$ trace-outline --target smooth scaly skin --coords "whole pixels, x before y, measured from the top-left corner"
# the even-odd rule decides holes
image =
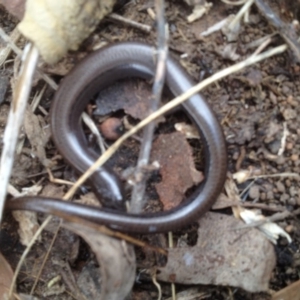
[[[211,108],[200,94],[196,94],[182,104],[185,111],[198,128],[205,148],[205,180],[194,194],[181,205],[170,211],[151,214],[131,214],[115,210],[103,209],[62,201],[58,199],[35,197],[25,197],[14,199],[8,202],[6,208],[10,210],[30,210],[58,215],[74,215],[95,222],[106,225],[111,228],[124,232],[147,233],[174,231],[196,220],[210,208],[217,198],[222,189],[226,177],[227,165],[227,153],[224,137],[220,126]],[[154,48],[146,44],[134,42],[124,42],[115,44],[96,51],[81,61],[64,79],[55,96],[51,112],[51,123],[53,139],[59,151],[70,165],[74,167],[80,173],[84,172],[97,158],[97,154],[87,147],[80,120],[81,114],[91,98],[103,88],[120,79],[132,77],[151,78],[154,73]],[[122,207],[124,203],[123,188],[120,180],[112,171],[104,166],[91,177],[91,182],[96,193],[107,206]],[[175,60],[169,57],[167,61],[166,84],[175,96],[182,94],[195,84]]]

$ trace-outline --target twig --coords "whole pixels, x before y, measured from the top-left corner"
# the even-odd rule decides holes
[[[168,232],[168,244],[169,248],[174,248],[173,232],[172,234],[172,232]],[[176,287],[174,283],[172,281],[171,286],[171,290],[172,300],[174,299],[176,300]]]
[[[259,175],[254,176],[247,178],[249,179],[266,178],[277,178],[277,177],[281,178],[288,177],[292,177],[299,180],[300,179],[300,175],[297,173],[286,172],[284,173],[271,174]]]
[[[177,97],[171,101],[143,120],[134,127],[127,132],[114,143],[102,156],[98,158],[96,162],[76,181],[73,187],[69,190],[64,199],[68,199],[73,196],[77,189],[102,165],[115,153],[123,142],[128,138],[137,132],[149,123],[165,113],[179,105],[198,92],[212,83],[225,77],[233,73],[240,71],[246,67],[259,62],[269,57],[282,53],[287,49],[287,45],[282,45],[275,48],[269,50],[261,54],[254,57],[252,56],[245,60],[216,73],[210,77],[204,80],[187,91],[183,94]]]
[[[152,29],[151,26],[145,24],[139,23],[135,21],[125,18],[117,14],[113,13],[111,13],[107,18],[109,19],[118,21],[130,26],[134,28],[138,29],[147,33],[151,32]]]
[[[293,216],[296,216],[300,214],[300,208],[293,212],[287,211],[288,210],[281,212],[275,214],[270,217],[254,222],[250,223],[252,224],[247,224],[234,228],[232,228],[232,230],[236,230],[243,229],[251,228],[260,226],[266,223],[284,220],[285,218]]]
[[[105,151],[105,146],[103,138],[100,133],[94,121],[93,120],[87,113],[83,112],[81,116],[81,117],[83,121],[90,130],[91,130],[92,134],[96,137],[98,145],[101,151],[101,153],[104,153]]]
[[[58,233],[60,229],[60,225],[58,226],[57,227],[54,236],[53,236],[50,244],[47,250],[47,252],[43,260],[42,264],[39,269],[38,273],[35,280],[30,292],[30,295],[32,295],[39,280],[42,272],[43,270],[50,253],[51,249],[52,250],[54,243],[56,240]]]
[[[235,5],[237,6],[242,5],[248,0],[242,0],[234,2],[233,1],[225,0],[221,0],[222,2],[227,4],[230,5]]]
[[[281,140],[281,144],[280,148],[278,152],[278,156],[281,156],[284,152],[286,145],[286,139],[288,135],[289,132],[287,128],[287,122],[284,122],[283,125],[283,135]]]
[[[22,125],[26,106],[31,89],[32,80],[38,61],[39,53],[36,47],[32,44],[28,44],[27,52],[24,58],[24,62],[20,72],[18,82],[16,83],[14,96],[11,105],[7,123],[5,130],[3,139],[4,145],[1,157],[0,180],[0,223],[1,223],[8,186],[13,164],[13,160],[20,130]]]
[[[294,54],[298,61],[300,61],[300,45],[298,41],[297,40],[297,35],[293,28],[287,24],[282,21],[281,20],[272,10],[266,2],[267,1],[261,0],[255,0],[256,5],[259,10],[264,17],[273,25],[282,37],[292,50]]]
[[[262,43],[260,45],[255,51],[253,54],[254,55],[258,55],[260,53],[271,43],[272,39],[270,36],[268,39],[267,39]]]
[[[230,31],[233,31],[236,26],[240,21],[240,20],[243,16],[249,9],[253,3],[255,1],[253,0],[247,0],[234,18],[228,26],[228,29],[229,27]]]
[[[8,35],[4,32],[2,28],[0,26],[0,36],[5,43],[7,43],[15,53],[16,54],[21,57],[23,52],[22,51],[22,50],[18,48]],[[41,71],[37,71],[40,77],[55,90],[57,90],[57,84],[46,74]]]
[[[158,283],[156,278],[156,274],[154,274],[156,273],[152,274],[151,278],[153,283],[156,287],[158,291],[158,293],[157,300],[161,300],[162,298],[162,294],[161,285]]]
[[[167,42],[167,35],[164,14],[165,12],[163,0],[156,0],[155,3],[156,7],[157,23],[157,61],[156,70],[153,87],[152,86],[151,112],[155,112],[158,108],[160,103],[165,78],[166,66],[166,62],[168,53]],[[155,126],[155,121],[151,121],[145,128],[136,170],[134,175],[135,179],[135,184],[133,189],[131,198],[130,211],[136,213],[140,212],[142,210],[144,201],[143,202],[146,185],[147,174],[144,174],[144,170],[149,162],[151,149]]]
[[[9,56],[12,50],[9,44],[7,44],[5,48],[0,50],[0,66],[4,65],[5,62]],[[9,41],[11,40],[13,44],[18,41],[21,35],[19,31],[15,28],[11,33],[10,36]],[[3,34],[2,35],[0,31],[0,35],[3,36]],[[1,31],[3,32],[3,30]]]
[[[50,222],[52,218],[52,216],[48,216],[41,226],[38,229],[35,233],[30,242],[27,246],[22,255],[15,270],[8,295],[8,299],[11,299],[13,293],[17,278],[19,274],[23,263],[29,252],[40,235],[45,228]]]

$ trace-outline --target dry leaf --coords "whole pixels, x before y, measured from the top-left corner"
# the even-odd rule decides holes
[[[272,243],[277,244],[277,239],[281,236],[285,237],[288,241],[290,244],[292,241],[290,235],[286,232],[279,226],[275,223],[271,222],[269,222],[259,226],[257,227],[269,238]],[[251,224],[252,222],[261,221],[267,219],[262,215],[261,215],[260,211],[256,210],[251,210],[243,209],[239,212],[241,217],[245,222],[247,224]]]
[[[276,261],[274,249],[271,243],[258,230],[253,228],[245,230],[231,230],[244,224],[239,220],[231,216],[208,212],[199,220],[198,241],[196,246],[192,247],[173,248],[168,250],[168,262],[166,266],[159,269],[160,273],[157,277],[161,280],[174,282],[182,284],[211,284],[238,287],[250,292],[268,291],[268,284],[275,266]]]
[[[104,235],[93,229],[87,227],[81,224],[65,223],[64,227],[79,235],[89,244],[96,256],[98,261],[101,266],[100,270],[101,274],[101,296],[89,299],[108,299],[115,300],[124,299],[130,292],[134,283],[135,278],[136,266],[135,254],[133,246],[126,244],[126,242]]]
[[[119,110],[124,110],[126,114],[128,114],[134,118],[139,119],[143,119],[147,117],[151,111],[151,100],[150,102],[152,96],[151,89],[148,84],[144,81],[138,80],[140,81],[135,80],[131,80],[121,81],[113,84],[101,91],[98,96],[96,100],[97,108],[94,113],[96,115],[103,116]]]
[[[173,208],[180,204],[184,198],[184,195],[187,190],[194,185],[200,183],[203,179],[203,174],[195,169],[195,167],[191,148],[183,134],[178,132],[176,132],[169,134],[163,134],[159,136],[153,144],[151,159],[153,161],[158,161],[161,167],[160,172],[162,178],[161,182],[155,185],[161,201],[164,206],[164,210],[168,210]]]
[[[18,235],[19,233],[21,244],[27,246],[31,241],[36,231],[38,230],[39,226],[37,219],[37,215],[35,212],[25,211],[13,211],[12,214],[15,219],[19,224]],[[37,184],[31,187],[22,189],[22,193],[18,193],[18,195],[13,195],[16,197],[24,196],[27,195],[32,196],[36,195],[40,192],[42,188],[41,186]],[[41,239],[41,237],[38,237],[39,242]],[[14,191],[17,192],[17,190]]]
[[[50,135],[50,130],[45,130],[41,125],[38,116],[33,113],[30,109],[27,109],[25,113],[24,126],[25,132],[30,142],[32,148],[32,152],[33,156],[37,156],[42,164],[46,167],[51,167],[51,161],[46,158],[46,153],[45,146],[48,141],[49,141]]]

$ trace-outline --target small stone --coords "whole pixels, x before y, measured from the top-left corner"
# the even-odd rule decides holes
[[[287,203],[292,206],[295,206],[296,205],[296,201],[295,198],[291,197],[287,199]]]
[[[296,107],[298,106],[298,102],[296,101],[292,95],[290,95],[287,97],[287,101],[291,106]]]
[[[275,140],[273,141],[267,145],[267,146],[271,153],[276,154],[277,154],[281,146],[281,141],[277,140]]]
[[[298,190],[295,186],[291,186],[289,189],[289,194],[293,197],[297,195],[298,195]]]
[[[284,203],[285,204],[290,198],[291,197],[287,194],[285,193],[283,194],[282,194],[280,198],[280,202]]]
[[[276,181],[276,186],[278,191],[282,193],[285,192],[285,188],[284,184],[280,181],[278,181],[277,183]]]
[[[251,199],[255,199],[259,198],[259,189],[260,189],[258,185],[254,185],[250,187],[249,192],[249,196]]]
[[[269,200],[273,200],[274,198],[274,196],[273,191],[268,191],[266,197],[267,195],[267,199]],[[300,199],[299,200],[300,202]]]
[[[262,200],[266,200],[267,196],[268,195],[264,192],[260,193],[260,199]]]
[[[292,233],[294,230],[294,226],[293,225],[289,225],[285,227],[285,229],[288,233]]]
[[[284,156],[278,156],[278,158],[276,160],[276,164],[279,165],[285,164],[286,160]]]
[[[299,160],[299,155],[297,154],[292,154],[290,158],[292,161],[296,161]]]
[[[277,100],[277,96],[273,93],[271,91],[269,96],[271,101],[274,105],[276,105],[278,101]]]
[[[116,140],[120,137],[122,133],[122,129],[123,125],[122,124],[122,120],[118,118],[112,117],[107,119],[100,124],[99,128],[104,137],[110,140]]]
[[[289,150],[293,149],[294,148],[294,144],[290,142],[291,143],[287,143],[286,145],[286,149]]]
[[[282,114],[283,114],[283,116],[286,121],[288,120],[295,119],[297,117],[297,113],[296,110],[289,108],[288,108],[284,110]]]
[[[282,92],[287,96],[291,94],[290,89],[288,86],[284,85],[282,87]]]
[[[233,160],[237,160],[239,157],[239,152],[235,151],[237,152],[234,152],[232,158]]]

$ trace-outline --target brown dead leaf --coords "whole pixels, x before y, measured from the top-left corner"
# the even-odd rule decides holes
[[[300,280],[297,281],[283,289],[277,292],[272,296],[272,300],[300,300]]]
[[[59,199],[63,197],[64,195],[64,187],[62,186],[58,186],[57,184],[49,183],[43,187],[42,193],[41,191],[41,196],[46,197],[57,198]]]
[[[142,119],[148,116],[150,111],[150,101],[147,100],[152,96],[150,87],[145,81],[139,80],[137,85],[136,80],[127,80],[125,81],[121,81],[111,85],[101,92],[98,96],[96,102],[97,108],[93,114],[103,116],[122,109],[128,114],[134,118],[138,119]]]
[[[6,299],[10,287],[12,283],[13,276],[13,272],[11,267],[1,253],[0,251],[0,299]]]
[[[25,211],[13,211],[12,214],[15,219],[19,224],[18,235],[19,233],[21,244],[25,245],[25,246],[29,244],[32,239],[34,234],[38,230],[39,226],[37,219],[37,215],[35,212]],[[25,189],[23,189],[22,193],[19,193],[16,189],[15,192],[15,197],[27,195],[34,196],[38,194],[41,190],[43,188],[39,185],[37,184]],[[37,238],[40,242],[41,237]]]
[[[184,284],[211,284],[238,287],[250,292],[268,291],[268,286],[272,271],[275,266],[276,261],[274,249],[271,243],[258,230],[253,228],[245,230],[232,230],[232,228],[236,228],[244,224],[240,221],[231,216],[208,212],[199,221],[198,240],[197,245],[193,247],[186,247],[169,249],[168,262],[166,266],[160,269],[159,280],[168,281]]]
[[[47,143],[50,137],[50,131],[43,128],[45,126],[41,126],[40,121],[37,115],[36,115],[29,109],[27,109],[25,115],[24,124],[24,128],[27,136],[30,142],[32,148],[33,154],[37,156],[42,164],[46,167],[50,167],[51,163],[51,161],[46,158],[45,144]]]
[[[33,212],[27,211],[13,211],[12,213],[14,218],[19,224],[19,226],[18,233],[20,237],[20,241],[22,245],[27,246],[31,241],[33,237],[37,230],[38,230],[39,226],[37,219],[37,214]],[[40,241],[41,239],[39,236],[38,240]]]
[[[101,295],[99,295],[95,289],[95,294],[88,299],[124,299],[130,292],[134,283],[135,278],[136,266],[135,254],[133,246],[127,244],[123,241],[104,235],[95,230],[81,224],[67,223],[63,226],[79,235],[89,244],[96,256],[98,261],[101,266],[100,270],[101,274]]]
[[[80,200],[75,200],[74,202],[83,204],[91,206],[101,206],[101,204],[99,200],[93,192],[89,192],[89,193],[82,195],[80,195]]]
[[[191,148],[182,133],[175,132],[170,134],[163,134],[159,136],[153,144],[151,159],[158,161],[161,167],[160,172],[162,177],[162,181],[156,185],[156,189],[164,206],[164,210],[168,210],[173,208],[180,204],[184,197],[185,192],[194,185],[200,183],[203,179],[203,174],[195,169],[195,167]]]

